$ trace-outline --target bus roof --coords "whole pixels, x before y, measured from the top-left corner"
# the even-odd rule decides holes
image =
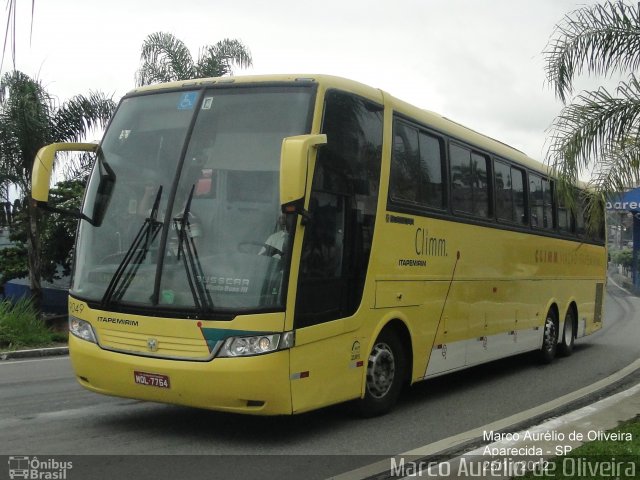
[[[518,150],[502,142],[471,129],[432,111],[419,108],[395,97],[383,91],[358,82],[335,76],[314,74],[280,74],[276,75],[255,75],[218,77],[187,80],[143,86],[130,91],[127,95],[156,90],[201,87],[212,85],[249,84],[264,83],[297,82],[317,83],[324,89],[336,88],[360,95],[383,104],[404,116],[409,118],[424,126],[466,143],[482,151],[514,161],[527,168],[548,175],[550,171],[549,167]]]

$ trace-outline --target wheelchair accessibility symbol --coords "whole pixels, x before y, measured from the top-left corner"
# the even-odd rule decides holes
[[[179,101],[177,106],[178,110],[190,110],[194,109],[197,100],[198,94],[197,92],[187,92],[182,94]]]

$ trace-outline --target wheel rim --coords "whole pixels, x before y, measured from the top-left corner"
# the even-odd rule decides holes
[[[554,321],[552,317],[547,317],[545,324],[544,347],[545,352],[553,352],[556,346],[557,342],[557,331],[556,326]]]
[[[390,347],[383,343],[375,345],[369,357],[367,372],[367,388],[369,393],[376,398],[383,398],[390,390],[392,386],[395,374],[395,361],[393,353]]]

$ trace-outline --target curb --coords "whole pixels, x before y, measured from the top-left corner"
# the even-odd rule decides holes
[[[29,358],[33,358],[53,356],[62,355],[68,355],[69,351],[69,347],[52,347],[50,348],[33,349],[25,350],[20,350],[5,352],[0,353],[0,360],[20,359]]]
[[[618,399],[629,397],[640,398],[640,383],[626,390],[594,402],[587,402],[583,407],[571,408],[574,404],[598,392],[602,392],[619,382],[628,378],[640,369],[640,358],[633,363],[610,375],[592,384],[535,407],[502,419],[432,443],[341,474],[331,478],[335,480],[345,480],[389,478],[383,474],[389,472],[390,458],[405,459],[410,463],[420,464],[420,461],[440,463],[457,461],[466,455],[474,454],[481,445],[486,446],[481,440],[485,431],[506,432],[513,428],[517,431],[523,429],[536,429],[545,427],[550,424],[575,421],[577,417],[596,416],[604,404],[614,403]],[[621,414],[617,419],[615,405],[613,407],[615,420],[623,421],[632,418],[639,411],[637,405],[633,405],[633,414]],[[437,476],[425,471],[424,476]],[[491,476],[498,480],[507,477]],[[590,428],[599,429],[596,424]],[[566,413],[562,413],[567,408]]]

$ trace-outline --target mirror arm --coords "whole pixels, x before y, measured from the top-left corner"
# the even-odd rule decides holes
[[[47,202],[35,201],[36,207],[42,210],[53,213],[58,213],[63,215],[72,217],[78,219],[87,221],[91,224],[95,226],[95,225],[91,218],[82,213],[79,209],[68,209],[51,206]]]
[[[303,226],[307,225],[313,221],[313,214],[304,208],[304,198],[301,199],[282,205],[281,210],[283,214],[288,215],[299,215],[302,217],[301,224]]]

